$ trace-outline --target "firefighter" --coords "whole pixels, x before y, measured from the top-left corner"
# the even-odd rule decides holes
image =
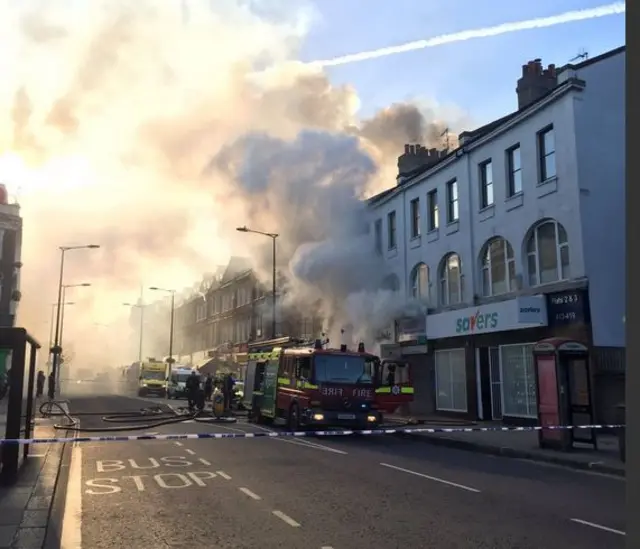
[[[44,387],[46,379],[45,373],[41,370],[39,370],[37,375],[36,388],[36,397],[42,397],[44,392]]]
[[[233,396],[235,381],[230,372],[223,378],[222,389],[223,396],[224,400],[224,405],[225,413],[229,413],[231,410],[231,403]]]
[[[213,392],[213,379],[210,373],[208,374],[207,374],[204,386],[205,400],[207,401],[211,400],[211,399]]]
[[[186,389],[189,409],[192,410],[195,408],[200,381],[194,369],[191,373],[185,384],[186,385]]]

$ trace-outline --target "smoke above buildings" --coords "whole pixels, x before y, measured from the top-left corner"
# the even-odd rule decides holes
[[[301,2],[274,17],[243,1],[192,2],[186,19],[179,2],[125,1],[64,2],[54,1],[5,4],[0,22],[3,44],[0,56],[3,78],[0,88],[0,179],[20,198],[24,220],[21,323],[46,342],[51,303],[56,299],[59,246],[97,243],[102,248],[68,253],[65,283],[91,282],[91,288],[70,289],[67,297],[76,303],[65,317],[65,337],[74,341],[75,361],[100,361],[105,352],[104,340],[122,341],[129,325],[121,320],[129,313],[121,303],[136,300],[141,285],[180,289],[191,285],[232,254],[252,257],[261,273],[268,257],[263,240],[234,231],[239,224],[280,234],[278,251],[293,297],[323,296],[334,312],[370,317],[374,310],[392,310],[391,300],[382,307],[369,299],[379,286],[383,270],[363,238],[364,212],[361,199],[395,184],[396,159],[406,141],[440,147],[444,128],[456,129],[456,120],[442,120],[435,110],[411,104],[394,104],[363,121],[359,116],[357,91],[348,86],[333,86],[321,69],[296,62],[299,47],[313,22],[313,11]],[[109,362],[131,358],[131,350],[109,345]]]

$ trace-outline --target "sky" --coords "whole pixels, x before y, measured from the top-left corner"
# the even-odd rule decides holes
[[[562,66],[583,50],[592,57],[625,44],[625,15],[621,14],[545,28],[456,43],[327,69],[334,83],[349,83],[357,88],[362,102],[362,112],[366,115],[393,102],[419,98],[465,111],[481,124],[499,117],[516,108],[515,86],[524,63],[540,57],[545,65],[551,63]],[[319,18],[311,27],[302,47],[301,58],[306,61],[331,57],[444,34],[596,7],[609,3],[601,0],[539,0],[532,2],[496,0],[315,0],[314,5]]]
[[[116,325],[130,313],[121,303],[136,301],[141,287],[189,288],[232,255],[249,256],[262,279],[271,277],[271,252],[264,242],[235,231],[238,224],[279,233],[278,257],[287,272],[291,295],[312,295],[309,288],[331,297],[332,316],[350,322],[382,316],[366,304],[377,303],[382,311],[393,311],[383,299],[377,301],[356,289],[376,286],[369,273],[383,274],[378,266],[359,270],[368,280],[349,279],[356,252],[369,253],[358,236],[362,199],[395,185],[397,158],[406,142],[441,147],[444,128],[452,134],[472,129],[516,109],[515,87],[522,65],[535,58],[561,66],[585,49],[592,57],[624,44],[624,14],[530,30],[521,30],[348,63],[340,57],[436,37],[607,5],[606,0],[541,0],[534,2],[491,0],[129,0],[0,0],[0,180],[19,197],[24,224],[19,321],[34,328],[44,342],[57,285],[51,271],[59,262],[58,246],[96,242],[101,249],[69,255],[66,265],[68,282],[91,282],[91,289],[73,291],[74,314],[65,319],[65,326],[93,357],[100,351],[94,322]],[[164,339],[167,327],[157,326]]]

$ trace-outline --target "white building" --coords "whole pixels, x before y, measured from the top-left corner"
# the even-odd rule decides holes
[[[427,354],[413,356],[416,390],[415,413],[458,413],[471,418],[537,421],[537,409],[532,344],[547,337],[566,336],[585,343],[592,351],[592,372],[602,373],[605,364],[620,374],[623,362],[625,299],[625,52],[624,46],[577,65],[543,69],[540,59],[525,65],[518,86],[518,110],[475,131],[460,134],[460,148],[447,154],[408,144],[399,160],[398,186],[370,199],[375,246],[388,265],[391,283],[403,296],[423,298],[429,306],[426,324]],[[623,386],[611,376],[597,376],[592,379],[600,415],[607,415],[607,402],[623,395]]]

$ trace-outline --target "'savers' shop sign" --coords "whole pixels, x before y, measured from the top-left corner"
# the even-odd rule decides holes
[[[427,339],[435,339],[528,328],[547,325],[547,310],[544,296],[536,295],[534,296],[526,296],[476,307],[447,312],[429,316],[427,320]]]

